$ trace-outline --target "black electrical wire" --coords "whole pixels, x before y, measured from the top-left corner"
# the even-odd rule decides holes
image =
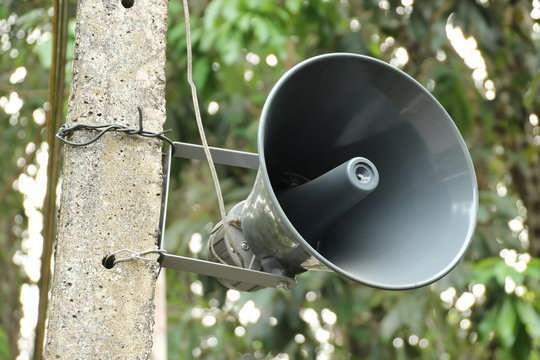
[[[164,135],[172,130],[170,129],[157,133],[144,130],[142,124],[143,122],[142,109],[138,106],[139,122],[139,129],[130,128],[126,126],[118,124],[93,125],[81,124],[70,126],[66,124],[62,125],[55,137],[66,144],[73,146],[86,146],[95,142],[106,133],[111,131],[123,133],[129,135],[136,135],[150,138],[155,137],[167,142],[173,147],[173,142]],[[94,131],[99,133],[93,138],[84,142],[74,142],[66,139],[75,132],[81,130]]]

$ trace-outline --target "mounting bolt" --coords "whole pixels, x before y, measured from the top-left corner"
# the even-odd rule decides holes
[[[289,289],[289,284],[285,281],[281,281],[277,284],[276,289],[280,291],[285,291]]]
[[[249,244],[248,246],[247,241],[246,243],[245,241],[241,243],[241,248],[246,251],[250,250],[249,249]]]

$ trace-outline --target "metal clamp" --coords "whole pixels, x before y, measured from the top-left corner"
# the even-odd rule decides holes
[[[272,287],[281,290],[293,289],[296,285],[295,280],[286,276],[270,273],[204,260],[169,254],[164,251],[164,238],[171,163],[172,156],[177,157],[200,160],[206,160],[203,147],[199,145],[179,142],[173,142],[173,144],[164,155],[164,166],[163,195],[160,222],[160,231],[158,241],[158,245],[161,252],[158,261],[162,267],[183,271],[187,271],[228,280],[247,283],[262,287]],[[258,169],[259,163],[258,154],[218,148],[209,147],[215,163],[252,169]]]

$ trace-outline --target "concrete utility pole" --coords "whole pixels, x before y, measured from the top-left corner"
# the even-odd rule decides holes
[[[137,251],[156,249],[162,189],[161,140],[108,132],[95,143],[82,147],[65,146],[62,190],[52,291],[45,354],[46,359],[144,359],[149,357],[152,345],[152,330],[154,319],[154,290],[158,267],[157,263],[138,260],[119,263],[107,270],[102,263],[104,257],[114,251],[127,248]],[[138,107],[142,108],[144,131],[161,132],[165,118],[164,75],[168,0],[79,0],[74,52],[73,76],[66,123],[70,125],[83,124],[99,125],[115,123],[138,129]],[[82,130],[74,133],[70,140],[79,142],[91,139],[97,133]]]

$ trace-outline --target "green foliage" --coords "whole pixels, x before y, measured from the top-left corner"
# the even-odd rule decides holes
[[[0,167],[0,275],[0,359],[15,358],[19,353],[17,343],[19,336],[19,323],[22,313],[19,299],[22,283],[33,283],[20,263],[32,250],[27,246],[29,237],[27,216],[31,208],[23,205],[24,200],[34,203],[21,195],[22,184],[27,184],[35,178],[37,169],[36,156],[44,139],[43,123],[48,91],[48,70],[50,66],[51,28],[51,19],[48,13],[49,3],[40,1],[35,3],[6,1],[0,4]]]
[[[333,358],[342,359],[540,359],[540,262],[537,244],[540,240],[523,228],[540,210],[529,206],[523,191],[529,184],[515,173],[537,169],[539,127],[530,124],[528,116],[540,110],[540,24],[530,16],[532,8],[529,0],[475,1],[460,0],[402,1],[203,0],[190,2],[195,78],[209,142],[215,146],[256,152],[258,118],[267,95],[282,74],[301,60],[321,53],[345,51],[374,56],[397,66],[418,80],[442,103],[466,139],[474,161],[480,189],[480,203],[476,235],[464,260],[447,276],[429,287],[412,291],[394,292],[376,290],[352,284],[331,273],[306,273],[299,276],[297,288],[286,293],[268,289],[253,293],[235,294],[214,279],[181,272],[167,273],[169,359]],[[24,102],[14,114],[0,108],[0,311],[0,358],[11,358],[17,353],[20,284],[29,282],[28,276],[12,262],[14,255],[27,252],[22,243],[27,222],[22,196],[12,185],[23,174],[31,176],[37,147],[43,140],[43,127],[34,120],[34,110],[46,107],[51,37],[36,35],[51,33],[49,1],[6,1],[0,7],[0,99],[16,92]],[[166,237],[169,252],[205,258],[205,249],[199,252],[194,245],[205,242],[218,217],[216,197],[207,167],[204,162],[174,161]],[[173,128],[173,140],[199,142],[186,75],[186,42],[181,1],[170,1],[167,55],[167,127]],[[254,180],[255,172],[222,166],[218,170],[228,209],[248,195]],[[484,62],[471,65],[449,40],[449,30],[459,27],[472,53],[479,52]],[[10,83],[11,75],[22,65],[28,72],[21,82]],[[72,5],[69,48],[73,47],[74,9]],[[406,50],[407,60],[400,62],[396,55]]]
[[[325,2],[286,0],[281,2],[216,0],[192,5],[192,28],[194,44],[194,70],[201,101],[205,109],[212,101],[219,103],[219,112],[203,114],[211,144],[255,152],[257,122],[266,95],[282,73],[302,59],[325,52],[346,51],[374,56],[396,64],[427,87],[451,115],[468,142],[475,163],[480,189],[478,228],[471,248],[463,262],[448,276],[428,288],[403,292],[386,292],[358,286],[327,273],[306,273],[299,277],[298,288],[286,293],[266,290],[253,294],[242,294],[238,301],[230,301],[227,291],[216,280],[187,274],[169,274],[168,287],[179,289],[169,294],[168,307],[178,314],[169,318],[170,357],[179,359],[195,357],[208,359],[241,358],[271,358],[285,352],[290,359],[323,357],[327,350],[331,359],[440,359],[539,358],[538,323],[540,310],[535,300],[540,293],[538,259],[529,256],[524,269],[515,263],[525,262],[524,232],[509,229],[510,220],[524,221],[524,208],[510,173],[513,165],[528,169],[535,153],[527,155],[511,145],[513,140],[525,134],[526,113],[538,108],[538,69],[529,65],[538,62],[538,37],[531,41],[532,21],[517,23],[509,17],[524,18],[527,1],[493,3],[440,0],[414,3],[410,9],[397,1]],[[205,163],[186,163],[178,165],[172,202],[168,238],[172,250],[193,255],[187,246],[194,232],[206,239],[219,214]],[[184,141],[198,141],[185,80],[185,34],[181,4],[171,2],[169,28],[168,98],[170,125]],[[448,23],[461,29],[465,39],[474,35],[476,48],[483,56],[487,76],[479,77],[456,51],[447,36]],[[254,173],[221,167],[220,172],[228,207],[245,198],[251,187]],[[249,300],[261,311],[258,323],[242,324],[242,309]],[[216,317],[216,324],[206,327],[201,317],[193,316],[193,308]],[[408,61],[400,66],[396,61],[396,49],[407,49]],[[496,98],[490,102],[485,85],[488,79],[494,83]],[[324,323],[322,314],[329,310],[336,315],[336,323]],[[196,295],[189,289],[194,282],[203,286],[203,296]],[[305,319],[306,309],[312,309],[316,315],[315,325]],[[513,264],[505,256],[511,250],[520,260]],[[278,61],[270,67],[265,60],[272,53]],[[214,335],[219,340],[216,346],[210,340]]]
[[[2,329],[0,329],[0,355],[1,357],[6,359],[11,358],[11,353],[7,336],[6,332]]]

